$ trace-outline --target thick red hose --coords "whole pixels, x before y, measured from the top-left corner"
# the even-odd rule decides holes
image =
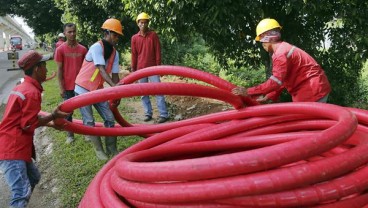
[[[59,124],[64,124],[66,130],[89,135],[143,135],[148,137],[117,155],[100,170],[87,189],[79,207],[215,207],[294,207],[309,206],[332,207],[361,207],[368,204],[368,198],[365,193],[368,189],[367,170],[366,165],[368,161],[368,142],[367,138],[368,112],[363,110],[318,103],[290,103],[255,106],[239,109],[244,105],[249,106],[257,104],[246,98],[235,96],[230,92],[234,85],[210,74],[186,67],[168,66],[157,66],[148,68],[132,73],[122,80],[123,85],[84,94],[63,102],[61,110],[70,112],[80,107],[98,102],[136,96],[161,94],[166,95],[193,96],[215,99],[228,103],[237,109],[164,124],[146,125],[129,124],[119,113],[116,108],[112,108],[119,125],[114,128],[105,128],[100,124],[95,128],[83,126],[79,120],[73,123],[58,119]],[[150,75],[174,75],[197,79],[213,86],[203,86],[196,84],[170,83],[157,83],[131,84],[139,79]]]

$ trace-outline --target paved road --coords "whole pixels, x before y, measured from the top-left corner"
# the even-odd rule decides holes
[[[18,68],[18,66],[13,67],[13,60],[8,60],[8,55],[9,51],[4,51],[6,52],[0,52],[0,107],[0,118],[2,118],[3,112],[3,107],[4,105],[7,101],[9,93],[16,84],[24,75],[23,71],[19,70],[10,70],[10,71],[7,69],[14,68]],[[8,187],[3,176],[2,172],[0,172],[0,208],[7,207],[9,202],[10,194]],[[23,51],[16,51],[19,53],[19,57],[27,51],[25,50],[21,50]],[[16,64],[16,59],[15,62]]]
[[[5,104],[7,101],[9,93],[16,84],[24,75],[24,74],[22,70],[13,70],[15,69],[19,67],[16,63],[16,59],[14,59],[8,60],[8,53],[11,53],[11,51],[6,51],[4,52],[0,52],[0,104]],[[18,55],[18,57],[20,57],[28,50],[24,50],[20,51],[17,51]]]

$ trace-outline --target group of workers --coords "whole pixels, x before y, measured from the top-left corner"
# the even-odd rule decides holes
[[[34,131],[37,127],[46,125],[58,118],[65,118],[72,122],[71,113],[61,112],[58,106],[50,115],[40,117],[42,85],[46,78],[46,61],[51,59],[51,56],[42,55],[32,50],[22,56],[18,61],[19,67],[23,69],[26,76],[23,83],[16,86],[11,92],[0,127],[0,169],[3,173],[12,193],[10,203],[10,207],[26,207],[33,189],[40,179],[40,174],[33,162],[35,151],[33,140]],[[306,52],[286,42],[281,39],[281,27],[276,20],[267,18],[260,21],[256,29],[256,36],[255,40],[261,42],[264,49],[272,55],[272,76],[265,82],[252,88],[236,87],[231,92],[236,95],[251,96],[261,102],[271,100],[276,101],[282,90],[286,89],[291,94],[293,101],[326,102],[331,89],[329,82],[321,66]],[[116,19],[108,19],[102,24],[103,38],[91,46],[88,50],[76,41],[77,27],[72,23],[65,24],[60,38],[66,37],[66,41],[59,41],[54,56],[58,69],[58,78],[61,96],[64,100],[102,88],[105,82],[112,87],[117,85],[119,81],[119,54],[114,47],[123,33],[123,28],[120,21]],[[131,72],[147,67],[161,64],[160,42],[157,34],[148,27],[150,18],[147,13],[142,13],[137,16],[136,22],[140,31],[131,38]],[[100,137],[88,135],[84,138],[93,144],[97,158],[101,160],[107,160],[109,156],[117,155],[118,151],[116,146],[117,138],[109,135],[105,139],[105,151]],[[114,127],[115,120],[107,102],[92,104],[104,121],[104,126],[108,128]],[[167,110],[164,96],[156,96],[159,113],[158,123],[166,122],[169,117]],[[92,106],[85,106],[80,109],[84,125],[93,127],[95,123]],[[153,117],[151,102],[148,96],[143,96],[142,101],[145,111],[144,121],[150,121]],[[139,83],[152,82],[161,82],[158,75],[140,79]],[[67,143],[74,142],[74,134],[68,131]],[[121,100],[117,100],[114,104],[118,105]]]

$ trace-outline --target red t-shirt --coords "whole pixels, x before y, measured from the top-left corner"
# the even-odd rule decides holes
[[[132,37],[131,44],[131,60],[132,70],[138,70],[143,68],[152,66],[161,65],[161,50],[160,43],[159,39],[157,35],[154,31],[148,31],[145,36],[142,36],[139,32]]]
[[[262,84],[248,89],[247,91],[248,95],[254,95],[267,94],[267,97],[271,99],[276,100],[283,88],[286,88],[291,95],[294,102],[315,102],[329,94],[331,89],[328,79],[320,65],[308,54],[304,51],[286,42],[281,42],[280,44],[272,56],[272,63],[273,65],[271,78]]]
[[[34,131],[38,126],[38,114],[41,109],[41,93],[43,90],[42,86],[34,79],[28,76],[25,76],[24,82],[16,86],[12,91],[9,96],[2,122],[0,125],[0,160],[23,160],[31,163],[32,152],[34,148],[33,143],[33,137]]]
[[[77,44],[75,47],[71,47],[65,42],[60,46],[56,49],[55,54],[54,61],[62,63],[63,67],[62,66],[63,75],[64,89],[67,90],[74,90],[75,84],[75,80],[81,68],[84,59],[87,52],[87,49],[83,46],[81,44]]]

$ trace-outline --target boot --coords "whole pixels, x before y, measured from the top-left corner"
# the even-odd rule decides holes
[[[90,136],[85,136],[88,137],[92,144],[93,144],[96,156],[99,160],[108,160],[108,158],[103,149],[101,139],[99,136],[94,136],[88,135]]]
[[[117,137],[113,136],[107,136],[105,137],[106,141],[105,140],[106,144],[106,153],[109,155],[114,156],[118,154],[117,147]]]
[[[66,140],[66,144],[70,144],[74,142],[74,133],[72,132],[67,132],[67,136],[68,135]]]

